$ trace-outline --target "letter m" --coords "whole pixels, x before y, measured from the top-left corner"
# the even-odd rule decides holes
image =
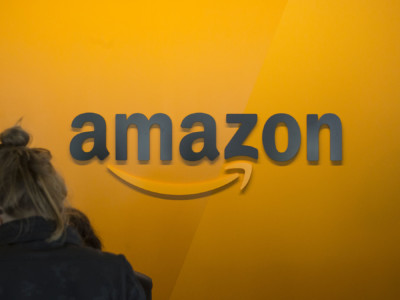
[[[127,119],[125,114],[116,114],[116,140],[115,138],[116,146],[116,160],[127,160],[127,131],[132,125],[136,126],[138,133],[138,160],[145,161],[149,160],[150,156],[150,128],[154,126],[158,125],[160,129],[160,159],[164,161],[172,160],[172,123],[170,118],[166,114],[158,113],[154,115],[149,119],[144,115],[139,113],[134,113]]]

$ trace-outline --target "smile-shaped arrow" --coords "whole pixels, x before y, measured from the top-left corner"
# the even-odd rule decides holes
[[[135,176],[127,172],[123,171],[112,165],[108,165],[107,168],[115,175],[126,182],[145,191],[151,192],[156,194],[174,196],[190,196],[202,194],[216,190],[226,186],[239,178],[240,176],[239,172],[225,174],[220,177],[207,181],[183,183],[156,181]],[[235,162],[232,162],[225,166],[225,170],[243,170],[244,173],[242,183],[239,189],[243,190],[247,185],[250,179],[252,171],[252,164],[247,162],[239,161]]]

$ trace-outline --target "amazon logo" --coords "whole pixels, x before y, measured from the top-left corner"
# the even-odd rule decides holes
[[[155,114],[149,118],[139,112],[129,116],[122,114],[115,114],[115,160],[120,161],[127,161],[127,143],[128,130],[132,127],[136,127],[138,134],[138,161],[146,161],[150,160],[150,131],[152,127],[160,127],[160,161],[172,161],[172,121],[168,115],[161,113]],[[70,154],[76,161],[87,161],[96,157],[102,161],[110,155],[106,145],[106,122],[101,115],[94,113],[83,113],[73,119],[71,126],[75,131],[79,131],[72,139],[70,143]],[[273,160],[279,162],[287,162],[294,158],[299,150],[301,142],[301,134],[299,126],[296,120],[288,114],[280,113],[271,116],[264,125],[262,133],[262,142],[265,153]],[[203,131],[190,132],[181,139],[179,146],[180,155],[185,160],[191,162],[199,161],[205,158],[213,161],[220,156],[216,141],[216,122],[211,115],[204,113],[194,113],[185,117],[181,123],[182,130],[189,131],[196,124],[202,124]],[[223,176],[209,181],[180,184],[175,182],[161,182],[135,176],[109,164],[108,169],[115,175],[126,182],[140,189],[161,195],[181,196],[190,195],[200,195],[228,185],[239,178],[239,173],[228,172]],[[342,124],[340,119],[336,114],[328,113],[320,117],[316,114],[307,114],[307,160],[311,162],[319,161],[319,132],[322,127],[328,127],[330,131],[330,157],[331,161],[337,162],[342,160]],[[238,124],[238,129],[224,148],[224,159],[230,159],[247,157],[257,161],[259,152],[257,148],[243,144],[258,122],[257,114],[226,114],[226,124]],[[241,189],[245,188],[250,178],[252,170],[251,163],[244,161],[233,161],[225,165],[226,170],[240,170],[244,172]],[[287,127],[288,135],[288,145],[285,151],[281,152],[277,150],[275,139],[276,127],[282,123]],[[193,151],[193,143],[199,140],[203,140],[203,148],[199,151]],[[89,151],[84,151],[83,144],[89,140],[93,141],[93,148]],[[83,126],[89,123],[93,125],[93,131],[80,132]]]

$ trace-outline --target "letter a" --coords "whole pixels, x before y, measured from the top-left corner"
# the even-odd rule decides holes
[[[185,117],[181,124],[181,127],[189,129],[192,128],[193,124],[197,122],[202,122],[205,131],[191,133],[187,135],[181,140],[180,147],[180,153],[183,158],[188,161],[200,161],[204,156],[208,157],[211,161],[218,157],[219,153],[216,147],[216,124],[214,119],[210,115],[203,113],[195,113],[189,115]],[[204,143],[203,148],[200,152],[194,152],[192,148],[193,143],[199,139],[203,139]]]
[[[70,152],[72,157],[77,160],[82,161],[86,161],[91,159],[96,156],[101,160],[104,160],[109,154],[106,145],[106,123],[102,116],[94,113],[85,113],[79,115],[75,117],[71,124],[72,128],[82,128],[85,123],[89,122],[93,124],[95,130],[88,132],[84,132],[80,133],[73,137],[70,144]],[[82,146],[87,139],[94,139],[94,144],[92,150],[88,152],[83,151]]]

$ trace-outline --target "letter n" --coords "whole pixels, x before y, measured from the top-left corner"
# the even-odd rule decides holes
[[[318,114],[311,114],[307,115],[307,159],[310,161],[319,161],[319,133],[320,129],[323,125],[327,125],[330,130],[330,157],[331,161],[342,161],[342,124],[340,119],[337,115],[330,113],[324,115],[318,120]]]

